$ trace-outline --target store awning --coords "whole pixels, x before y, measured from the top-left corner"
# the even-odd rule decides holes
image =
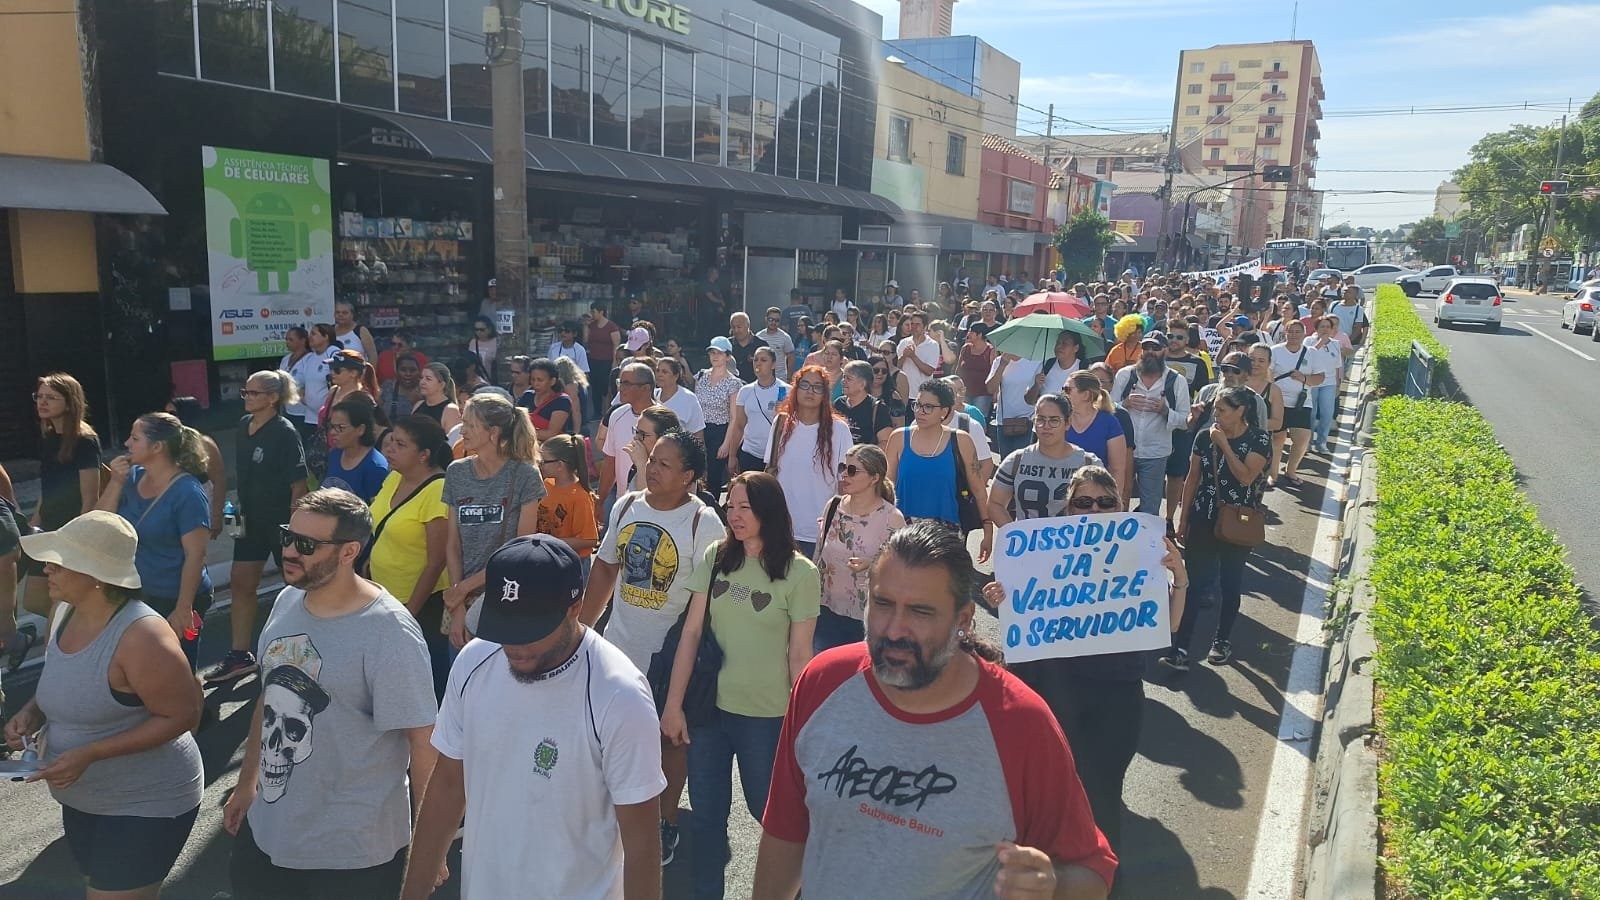
[[[120,214],[166,215],[167,211],[144,186],[127,174],[107,164],[93,162],[0,154],[0,207],[6,208]]]
[[[899,206],[888,199],[864,191],[782,177],[530,135],[525,138],[528,168],[533,171],[727,191],[873,211],[898,219],[903,215]],[[492,162],[492,131],[486,127],[390,113],[361,112],[363,116],[383,119],[410,138],[405,150],[423,149],[432,159],[484,164]]]

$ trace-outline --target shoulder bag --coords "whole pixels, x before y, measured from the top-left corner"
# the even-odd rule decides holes
[[[1214,536],[1218,541],[1245,547],[1254,547],[1265,543],[1265,510],[1260,507],[1223,503],[1220,481],[1221,466],[1227,465],[1221,450],[1213,449],[1213,485],[1218,514],[1214,529]]]
[[[955,478],[957,507],[960,529],[964,533],[982,528],[984,518],[968,481],[963,455],[959,441],[959,431],[951,434],[950,439],[954,446]]]
[[[700,638],[682,705],[687,724],[694,726],[706,724],[716,712],[717,683],[724,655],[712,629],[710,618],[710,595],[708,591]],[[663,713],[669,690],[672,672],[689,611],[687,607],[669,630],[660,649],[652,655],[646,675],[659,715]],[[691,551],[694,545],[701,513],[697,510],[691,524]]]
[[[372,551],[382,534],[388,522],[399,510],[417,496],[432,483],[443,479],[445,475],[441,472],[431,476],[419,485],[414,491],[398,501],[391,498],[391,509],[376,525],[369,539],[355,563],[355,570],[365,577],[370,577],[370,556]]]

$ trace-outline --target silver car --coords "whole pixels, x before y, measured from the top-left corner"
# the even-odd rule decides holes
[[[1589,333],[1592,337],[1596,337],[1596,306],[1600,301],[1600,287],[1583,287],[1569,300],[1562,307],[1561,328],[1569,328],[1575,333]]]

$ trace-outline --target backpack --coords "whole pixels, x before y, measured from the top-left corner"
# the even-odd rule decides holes
[[[1163,393],[1169,409],[1177,409],[1175,390],[1178,374],[1170,369],[1166,369]],[[1119,405],[1125,403],[1131,393],[1138,375],[1136,370],[1130,377],[1124,388],[1118,401]]]

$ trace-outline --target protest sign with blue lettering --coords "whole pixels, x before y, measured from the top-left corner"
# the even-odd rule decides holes
[[[1014,522],[1000,529],[995,541],[995,577],[1004,589],[1000,617],[1003,649],[1007,663],[1165,648],[1170,645],[1169,591],[1170,573],[1160,564],[1165,554],[1163,519],[1147,514],[1115,513],[1036,519]]]

